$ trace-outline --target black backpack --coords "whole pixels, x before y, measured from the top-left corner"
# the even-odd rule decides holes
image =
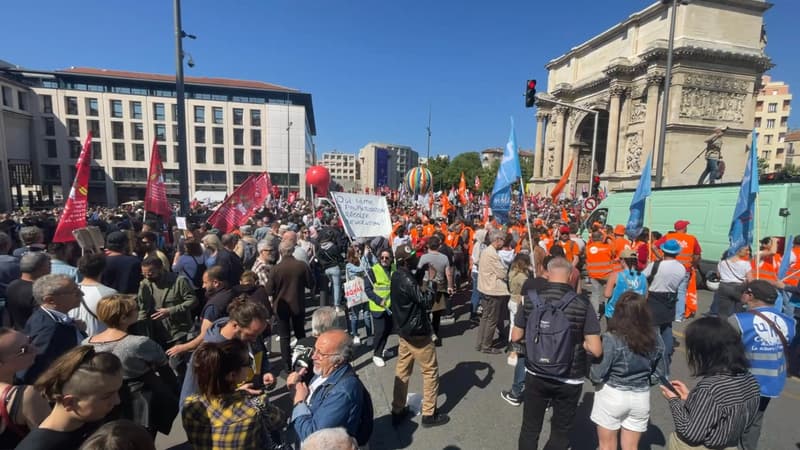
[[[191,281],[194,287],[197,289],[201,288],[203,284],[203,276],[206,270],[206,266],[204,262],[200,262],[193,256],[191,256],[193,260],[196,264],[196,269],[194,277],[189,277],[184,267],[183,271]]]
[[[561,378],[567,378],[573,361],[574,347],[570,322],[565,312],[566,307],[579,295],[573,291],[567,292],[559,301],[551,302],[543,302],[535,290],[528,291],[528,297],[532,303],[533,308],[528,317],[525,331],[526,341],[526,361],[529,368],[538,375]]]

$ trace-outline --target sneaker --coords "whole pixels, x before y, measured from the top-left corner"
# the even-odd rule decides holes
[[[372,360],[374,364],[378,367],[384,367],[386,363],[385,362],[383,358],[378,356],[373,356]]]
[[[494,355],[502,353],[502,350],[501,350],[497,348],[491,347],[489,348],[480,350],[482,351],[480,352],[487,354]]]
[[[392,426],[395,427],[410,416],[411,414],[409,407],[405,406],[401,411],[397,412],[392,412],[391,415]]]
[[[359,336],[354,336],[353,339],[353,344],[356,345],[361,345],[361,340]]]
[[[428,428],[446,424],[450,419],[448,415],[441,413],[436,412],[432,415],[428,416],[423,415],[421,422],[423,428]]]
[[[297,342],[297,338],[293,337],[292,337],[290,341],[290,347],[295,347]]]
[[[517,397],[514,396],[511,391],[506,390],[502,390],[504,391],[501,391],[501,397],[507,402],[511,405],[517,407],[521,405],[521,399]]]
[[[450,314],[452,315],[443,316],[441,319],[441,324],[448,325],[446,324],[451,324],[455,323],[455,319],[454,315]]]

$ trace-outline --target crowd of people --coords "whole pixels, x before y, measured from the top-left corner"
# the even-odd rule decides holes
[[[392,202],[392,235],[353,239],[346,235],[334,208],[298,203],[270,203],[240,228],[224,233],[208,224],[202,215],[190,218],[186,231],[131,210],[94,208],[87,218],[106,238],[101,253],[81,249],[77,242],[52,243],[56,212],[7,214],[0,217],[0,419],[0,448],[41,449],[151,449],[157,433],[169,434],[177,416],[193,449],[246,448],[356,449],[368,444],[374,423],[373,399],[351,364],[358,347],[368,347],[377,371],[395,359],[391,422],[398,427],[413,414],[406,395],[415,364],[421,371],[423,386],[420,423],[424,428],[446,425],[450,418],[436,407],[439,387],[437,348],[445,346],[442,330],[457,321],[463,306],[454,302],[456,292],[471,292],[466,308],[477,333],[475,351],[491,355],[505,354],[515,369],[509,388],[499,393],[508,404],[522,409],[519,449],[538,448],[546,410],[553,409],[547,449],[567,449],[586,378],[595,386],[592,414],[600,449],[635,449],[649,422],[651,388],[658,384],[676,424],[667,448],[757,448],[765,409],[782,391],[788,371],[796,370],[795,317],[777,304],[778,289],[797,293],[796,277],[782,280],[776,276],[781,257],[771,242],[762,242],[754,258],[747,247],[719,260],[719,283],[711,309],[700,317],[687,290],[703,253],[699,242],[689,232],[690,222],[678,219],[664,234],[645,229],[631,241],[622,225],[591,224],[586,242],[579,234],[578,220],[562,206],[544,202],[502,224],[474,204],[436,215],[413,203]],[[669,376],[675,346],[672,324],[691,318],[684,340],[689,368],[698,381],[693,389]],[[279,406],[270,393],[282,379],[290,393],[291,407]],[[799,241],[783,255],[798,266]],[[353,295],[345,286],[356,281],[364,290]],[[397,334],[398,347],[387,346],[390,335]]]

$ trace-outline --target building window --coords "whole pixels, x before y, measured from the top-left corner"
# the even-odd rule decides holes
[[[215,147],[213,151],[214,157],[214,164],[224,164],[224,148],[219,147]]]
[[[791,101],[789,100],[784,100],[783,103],[783,111],[788,111]]]
[[[762,121],[760,117],[756,117],[754,121],[754,127],[756,128],[760,128],[761,126]]]
[[[131,113],[131,117],[134,119],[141,120],[142,118],[142,105],[140,101],[131,101],[129,104],[130,109]]]
[[[773,136],[771,135],[764,135],[764,140],[765,144],[771,144]]]
[[[65,97],[65,104],[66,114],[73,115],[78,115],[78,102],[77,97],[67,96],[69,97]]]
[[[86,112],[87,116],[91,116],[95,117],[99,115],[98,100],[95,98],[87,98],[86,101]]]
[[[768,129],[775,128],[775,119],[767,119],[766,124],[766,128]]]
[[[244,149],[242,148],[235,148],[234,151],[234,164],[237,165],[244,165]]]
[[[154,111],[153,109],[154,117],[153,115],[154,120],[160,121],[164,121],[165,119],[165,107],[163,103],[154,103]]]
[[[92,137],[95,138],[99,138],[100,136],[100,128],[99,121],[97,120],[87,120],[87,127],[88,131],[92,133]]]
[[[777,103],[769,103],[768,106],[768,113],[773,113],[777,112]]]
[[[239,108],[234,108],[233,111],[233,124],[236,125],[243,125],[243,109]]]
[[[3,86],[1,90],[2,90],[2,104],[5,106],[10,107],[14,106],[12,104],[13,100],[12,95],[12,91],[10,87]]]
[[[137,161],[144,161],[145,159],[145,155],[144,144],[139,143],[135,143],[134,145],[133,143],[133,152],[134,160]]]
[[[255,166],[261,166],[262,164],[262,155],[261,150],[251,150],[251,164]]]
[[[90,171],[90,181],[103,182],[105,181],[105,172],[103,168],[99,167],[92,167]]]
[[[116,118],[123,118],[123,110],[122,101],[120,100],[110,100],[111,117]]]
[[[778,143],[783,143],[785,140],[785,134],[787,133],[781,132],[778,136]]]
[[[213,123],[216,124],[222,124],[223,122],[223,108],[219,107],[213,107],[212,112],[213,110]]]
[[[177,125],[173,125],[172,127],[173,141],[177,142],[178,140],[178,127]]]
[[[154,124],[154,132],[157,141],[162,142],[166,141],[166,126],[163,124]]]
[[[50,139],[45,141],[46,142],[47,154],[48,158],[56,158],[58,157],[57,150],[57,144],[55,140]]]
[[[157,145],[157,150],[159,154],[160,158],[162,162],[167,162],[167,146],[162,144],[158,144],[160,145]]]
[[[132,139],[137,140],[143,140],[143,124],[141,123],[133,123],[131,124],[132,134]]]
[[[43,113],[50,114],[52,114],[53,110],[52,103],[52,96],[48,95],[41,95],[42,103],[42,107]]]
[[[250,125],[255,127],[257,126],[261,126],[261,111],[259,110],[250,110]]]
[[[92,157],[93,159],[98,160],[102,159],[102,149],[101,142],[92,142],[91,145],[92,153]]]
[[[206,147],[200,146],[196,147],[195,148],[195,159],[197,164],[206,164]]]
[[[226,184],[226,171],[199,170],[195,170],[195,184],[219,184],[223,185]]]
[[[214,127],[213,130],[213,144],[218,145],[223,145],[224,143],[224,129],[220,127]]]
[[[261,130],[257,130],[253,129],[255,130],[251,130],[251,145],[253,146],[260,147],[261,145]]]
[[[204,106],[194,106],[194,122],[197,123],[204,123],[205,110]]]
[[[68,136],[73,137],[80,137],[80,130],[79,123],[78,119],[67,119],[67,122]]]
[[[81,143],[78,141],[74,141],[74,140],[69,142],[69,157],[73,159],[77,159],[80,155],[82,148]]]
[[[120,121],[113,121],[111,122],[112,128],[112,138],[115,139],[124,139],[124,123]]]
[[[782,117],[780,120],[780,127],[782,128],[786,128],[787,126],[788,117]]]
[[[762,152],[762,157],[765,159],[769,160],[771,157],[771,151],[767,150]]]
[[[236,145],[244,145],[243,142],[243,132],[244,130],[240,128],[237,128],[233,130],[233,136],[234,140],[233,144]]]
[[[125,144],[116,142],[112,144],[113,150],[113,159],[117,161],[122,161],[126,159]]]
[[[55,125],[54,118],[50,117],[48,118],[44,118],[45,131],[45,135],[48,136],[55,136]]]
[[[177,122],[177,104],[170,104],[171,108],[171,116],[172,122]]]
[[[60,183],[61,179],[60,170],[60,165],[43,165],[43,177],[45,180],[54,181]]]
[[[27,95],[26,93],[22,91],[18,91],[17,95],[18,99],[18,109],[22,110],[26,110],[28,109],[27,104]]]
[[[205,129],[205,127],[201,126],[196,126],[195,129],[195,143],[201,143],[201,144],[206,142]]]
[[[143,168],[113,168],[112,174],[115,181],[143,182],[147,181],[147,170]]]

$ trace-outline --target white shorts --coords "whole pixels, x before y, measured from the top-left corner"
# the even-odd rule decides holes
[[[596,391],[590,418],[597,425],[610,430],[617,430],[621,427],[634,432],[645,432],[649,421],[650,401],[650,391],[639,392],[619,390],[607,385],[603,385],[600,389]]]

